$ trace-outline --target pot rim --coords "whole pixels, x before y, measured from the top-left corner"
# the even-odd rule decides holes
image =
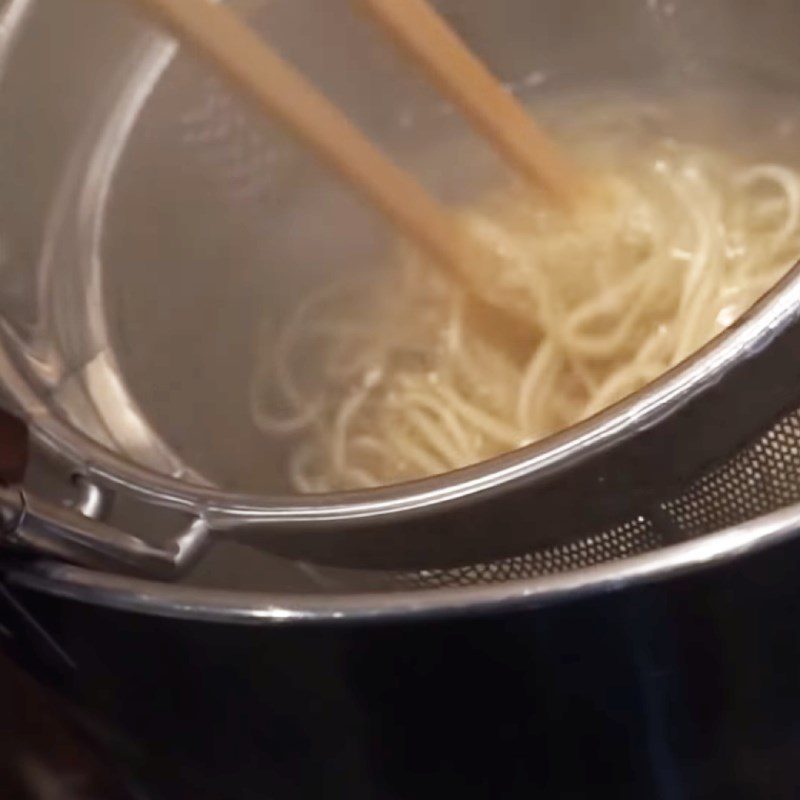
[[[269,624],[342,623],[433,618],[474,613],[507,612],[544,606],[660,581],[720,566],[795,538],[800,530],[800,503],[705,536],[632,557],[552,575],[479,586],[442,588],[379,593],[322,594],[318,595],[280,594],[210,589],[145,580],[91,570],[58,562],[38,561],[24,567],[7,565],[2,571],[10,584],[65,599],[150,616],[210,622],[261,625]]]

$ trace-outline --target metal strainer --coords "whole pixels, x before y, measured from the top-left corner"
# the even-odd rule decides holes
[[[737,325],[650,387],[593,419],[526,449],[450,475],[371,492],[312,497],[292,496],[282,478],[283,446],[255,433],[246,407],[255,329],[266,316],[276,319],[333,271],[374,269],[389,234],[371,212],[317,170],[299,148],[244,109],[212,76],[117,4],[96,0],[14,1],[4,18],[0,112],[15,122],[0,133],[0,256],[3,271],[0,367],[11,409],[28,422],[34,446],[24,484],[2,491],[7,542],[86,566],[165,577],[208,588],[319,594],[470,586],[561,574],[640,556],[784,509],[800,500],[800,270],[796,269]],[[792,151],[799,118],[780,101],[800,88],[800,58],[787,35],[787,17],[800,22],[795,4],[771,0],[783,22],[746,3],[665,4],[620,0],[605,4],[602,19],[572,4],[567,38],[558,34],[566,19],[561,3],[463,0],[438,5],[471,44],[513,88],[538,97],[601,90],[700,104],[722,84],[741,99],[738,122],[755,138],[768,138],[776,153]],[[458,200],[501,169],[454,115],[343,3],[267,0],[242,6],[243,14],[396,158],[446,201]],[[84,581],[82,571],[53,564],[42,568],[51,579]],[[23,184],[16,175],[22,152],[31,165]],[[11,46],[20,35],[28,47]]]

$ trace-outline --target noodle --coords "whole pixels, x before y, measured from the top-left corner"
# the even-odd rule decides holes
[[[474,259],[465,264],[487,301],[529,321],[531,330],[510,337],[474,308],[460,286],[450,283],[412,252],[403,251],[391,276],[359,284],[330,286],[300,306],[277,337],[261,337],[252,395],[253,421],[267,435],[293,437],[288,470],[294,487],[302,492],[332,491],[389,484],[459,468],[528,443],[592,415],[638,389],[686,357],[729,324],[792,266],[800,253],[800,173],[779,164],[745,164],[714,150],[662,140],[636,150],[606,155],[595,198],[573,218],[549,207],[535,192],[516,187],[491,194],[477,206],[459,212],[465,227],[492,250],[495,260]]]

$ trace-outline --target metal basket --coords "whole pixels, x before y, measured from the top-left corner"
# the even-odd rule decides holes
[[[81,586],[141,600],[144,576],[179,581],[157,592],[192,603],[249,609],[279,596],[294,609],[382,608],[491,601],[650,574],[732,554],[793,530],[800,493],[800,367],[785,369],[799,343],[800,274],[796,270],[740,323],[649,388],[586,423],[524,450],[448,476],[367,493],[306,498],[291,495],[282,480],[282,447],[255,434],[245,403],[255,328],[264,315],[279,315],[331,270],[370,268],[389,235],[371,213],[319,171],[292,142],[251,115],[213,77],[120,5],[12,0],[2,14],[0,113],[15,122],[0,133],[0,255],[3,272],[0,367],[10,410],[25,419],[33,439],[32,458],[23,484],[2,490],[7,543],[83,567],[48,561],[24,567],[22,581],[58,584],[65,593]],[[769,13],[745,3],[667,4],[614,0],[599,22],[589,3],[527,2],[440,2],[443,11],[512,88],[537,98],[612,84],[615,92],[679,97],[689,81],[698,96],[724,76],[747,98],[761,97],[765,113],[753,114],[749,99],[734,113],[754,136],[770,135],[776,151],[790,152],[799,118],[787,111],[775,130],[769,104],[800,87],[800,63],[786,23],[800,14],[791,2],[769,1]],[[399,62],[364,21],[326,3],[265,1],[243,5],[241,11],[405,166],[447,200],[458,199],[500,168],[424,81]],[[31,166],[23,183],[17,173],[22,152]],[[569,23],[569,42],[554,35]]]

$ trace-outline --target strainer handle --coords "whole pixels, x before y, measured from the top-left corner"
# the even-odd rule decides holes
[[[42,556],[53,557],[90,568],[130,573],[138,576],[166,580],[176,578],[192,565],[204,550],[208,540],[208,529],[203,520],[198,517],[176,538],[164,547],[152,545],[139,538],[74,510],[36,497],[18,487],[1,487],[0,492],[0,517],[2,524],[0,543]]]
[[[142,576],[163,579],[175,578],[188,568],[205,549],[208,542],[208,527],[201,518],[195,518],[179,535],[163,546],[154,546],[137,537],[122,531],[81,510],[45,500],[24,489],[21,484],[28,461],[28,430],[24,422],[8,412],[0,409],[0,524],[0,545],[27,553],[61,559],[86,567],[126,572]],[[87,509],[94,514],[100,508]]]

